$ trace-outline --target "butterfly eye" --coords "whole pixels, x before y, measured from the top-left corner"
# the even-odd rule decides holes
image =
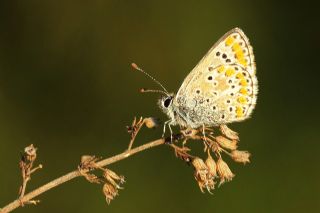
[[[172,98],[170,97],[169,97],[165,99],[163,103],[164,107],[168,108],[171,103]]]

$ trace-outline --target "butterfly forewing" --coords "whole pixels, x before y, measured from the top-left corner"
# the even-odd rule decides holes
[[[255,74],[255,63],[252,49],[247,38],[239,28],[235,28],[224,35],[208,52],[186,78],[179,90],[175,99],[175,104],[179,107],[179,111],[184,113],[186,118],[188,118],[190,126],[197,127],[204,125],[218,125],[223,123],[227,123],[244,120],[249,117],[255,105],[257,93],[257,80]]]

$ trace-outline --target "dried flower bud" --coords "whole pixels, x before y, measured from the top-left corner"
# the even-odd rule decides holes
[[[160,123],[159,119],[151,117],[147,118],[145,118],[144,121],[147,128],[154,128],[158,127],[159,123]]]
[[[84,156],[81,156],[81,163],[86,163],[94,160],[95,158],[95,156],[86,155],[82,155]]]
[[[106,201],[109,205],[110,203],[114,198],[115,197],[118,195],[118,190],[112,185],[107,183],[105,184],[104,184],[103,188],[103,192],[106,198]]]
[[[205,186],[209,193],[212,194],[211,191],[212,189],[213,191],[215,187],[215,183],[213,179],[214,178],[210,178],[209,180],[208,178],[208,181]]]
[[[225,125],[221,125],[220,128],[221,132],[227,137],[233,140],[237,140],[237,141],[239,140],[238,133],[230,129]]]
[[[81,161],[79,167],[79,169],[83,170],[87,170],[89,171],[94,169],[97,168],[96,161],[99,159],[94,156],[87,155],[83,155],[82,157],[81,155]]]
[[[235,140],[231,140],[226,138],[222,136],[218,136],[217,135],[216,140],[219,144],[220,145],[224,148],[231,150],[236,150],[237,148],[237,141]]]
[[[212,155],[208,155],[208,157],[206,161],[205,162],[206,165],[208,169],[208,174],[210,178],[215,178],[217,175],[217,167],[216,163],[212,157],[210,156]]]
[[[80,170],[80,172],[85,179],[86,177],[86,181],[87,180],[91,183],[99,184],[103,183],[103,180],[96,176],[96,175],[85,172],[82,170]]]
[[[103,177],[111,184],[118,189],[121,189],[120,184],[123,184],[125,181],[123,176],[120,176],[116,174],[116,173],[109,169],[104,169]]]
[[[202,159],[197,157],[193,159],[192,164],[194,167],[196,171],[200,171],[204,170],[207,171],[208,169],[206,165]]]
[[[243,151],[235,150],[231,152],[231,156],[234,161],[239,162],[245,164],[250,162],[249,156],[250,158],[250,153],[246,151]]]
[[[217,162],[217,171],[220,177],[220,182],[219,186],[220,185],[227,181],[231,181],[234,176],[235,176],[230,169],[226,162],[222,160],[222,158],[220,157]]]
[[[31,145],[30,145],[26,147],[25,147],[23,155],[23,161],[27,162],[27,161],[31,162],[35,160],[37,156],[36,152],[37,150],[38,149],[34,147],[32,143]]]
[[[194,166],[195,170],[194,176],[196,180],[197,181],[201,191],[204,192],[203,189],[207,189],[210,192],[211,189],[214,189],[214,184],[215,184],[212,177],[210,177],[209,173],[208,168],[201,158],[196,158],[194,160],[193,158],[192,165]]]

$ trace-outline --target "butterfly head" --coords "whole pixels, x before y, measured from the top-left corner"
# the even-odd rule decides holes
[[[178,110],[176,105],[174,103],[175,95],[174,93],[170,93],[170,94],[165,95],[160,98],[158,102],[159,107],[169,118],[171,122],[170,124],[174,125],[176,124],[178,120],[181,120],[177,117],[178,115],[177,110]],[[181,124],[182,126],[182,121],[178,124]]]
[[[169,95],[162,96],[159,100],[159,105],[160,107],[163,111],[167,111],[171,109],[172,107],[172,103],[174,98],[174,94],[167,94]]]

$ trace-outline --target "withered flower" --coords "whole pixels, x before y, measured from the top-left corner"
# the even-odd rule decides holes
[[[231,150],[236,150],[237,148],[237,140],[231,140],[226,138],[222,136],[218,136],[217,135],[216,140],[220,146],[222,146],[224,148]]]
[[[220,128],[222,133],[227,137],[233,140],[239,140],[239,138],[238,133],[232,130],[225,125],[221,125]]]
[[[93,174],[89,173],[91,171],[97,168],[96,161],[99,159],[94,156],[87,155],[83,155],[82,157],[81,155],[81,163],[79,164],[78,169],[82,176],[86,178],[90,183],[95,183],[99,184],[103,182],[100,178]]]
[[[125,182],[124,177],[125,176],[120,176],[116,174],[116,173],[109,169],[104,169],[103,176],[108,182],[118,189],[121,189],[120,184],[123,184]]]
[[[249,156],[250,158],[250,153],[247,151],[243,151],[235,150],[231,152],[231,156],[234,161],[239,162],[245,164],[250,162]]]
[[[25,147],[23,155],[23,161],[26,162],[28,161],[31,162],[35,160],[37,156],[36,152],[37,150],[38,149],[34,147],[32,143],[31,145],[30,145],[26,147]]]
[[[103,192],[106,198],[106,201],[109,206],[110,203],[114,198],[115,197],[118,195],[118,189],[111,184],[107,183],[103,185]]]
[[[92,170],[96,168],[97,168],[96,161],[97,163],[98,158],[94,156],[88,155],[84,155],[82,156],[81,157],[81,162],[79,166],[83,170]]]
[[[220,185],[227,181],[227,182],[232,180],[232,178],[236,175],[234,175],[225,161],[223,161],[221,157],[220,157],[217,162],[217,171],[220,177],[220,181],[219,185]]]
[[[194,176],[196,180],[197,181],[201,191],[204,192],[203,188],[204,189],[206,189],[210,192],[211,189],[214,189],[214,184],[215,184],[212,177],[210,177],[208,168],[202,159],[198,158],[193,159],[192,164],[194,166],[195,170]]]
[[[216,163],[210,154],[209,154],[207,159],[206,159],[205,163],[208,169],[208,174],[210,178],[215,178],[217,175],[217,167]]]

